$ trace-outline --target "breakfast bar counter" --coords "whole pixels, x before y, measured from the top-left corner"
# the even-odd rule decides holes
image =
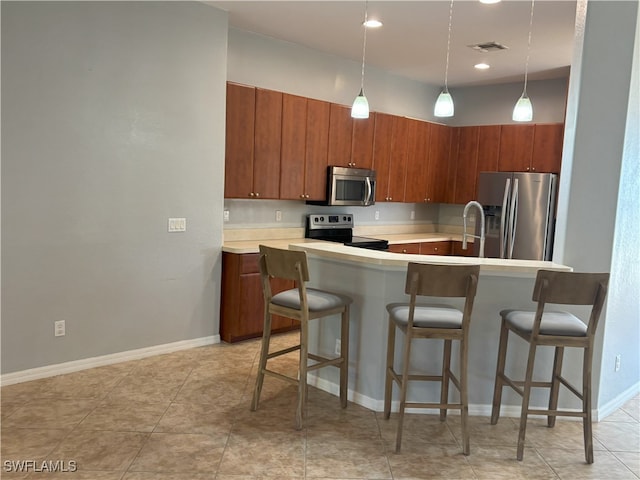
[[[499,311],[506,308],[536,308],[531,299],[536,273],[540,269],[571,271],[570,267],[549,262],[444,256],[401,254],[362,249],[329,242],[297,242],[289,245],[290,249],[307,251],[311,279],[309,286],[340,292],[352,297],[354,301],[351,310],[350,335],[349,399],[375,411],[381,411],[383,407],[387,325],[386,304],[408,300],[404,292],[407,262],[455,264],[481,264],[481,270],[471,323],[468,366],[470,413],[474,415],[486,415],[490,414],[500,323]],[[333,355],[340,334],[339,321],[338,317],[320,322],[310,322],[310,349],[324,355]],[[437,342],[418,342],[412,352],[411,365],[424,365],[425,373],[437,373],[441,365],[442,345]],[[330,369],[311,374],[310,384],[334,394],[338,393],[338,374]],[[439,399],[439,387],[435,384],[409,385],[408,402],[416,393],[422,398]],[[523,371],[526,359],[523,343],[513,342],[514,348],[508,354],[516,356],[507,363]],[[535,373],[547,376],[552,364],[552,350],[539,352]],[[580,379],[581,361],[568,355],[565,362],[565,376],[570,379]],[[508,415],[519,411],[519,397],[505,393],[503,400],[503,413]],[[544,405],[544,396],[534,392],[531,405]],[[457,371],[457,360],[453,360],[453,369]],[[563,405],[567,408],[578,407],[571,405]],[[452,305],[460,306],[452,299]],[[454,359],[457,348],[454,343]],[[403,340],[399,334],[398,343]]]

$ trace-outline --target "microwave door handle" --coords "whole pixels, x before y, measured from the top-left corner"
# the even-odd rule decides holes
[[[507,239],[507,233],[505,229],[505,224],[509,210],[510,186],[511,179],[507,177],[504,192],[502,205],[503,205],[501,216],[500,225],[500,232],[499,236],[500,240],[500,258],[505,258],[505,254]]]
[[[366,195],[364,203],[366,205],[370,204],[372,193],[372,188],[371,184],[370,177],[367,176],[365,179],[366,181]]]

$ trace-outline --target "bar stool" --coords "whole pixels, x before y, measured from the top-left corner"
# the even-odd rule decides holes
[[[517,451],[517,459],[522,460],[523,456],[527,418],[529,414],[546,415],[548,427],[553,427],[557,416],[574,416],[583,418],[585,458],[587,463],[593,463],[592,421],[591,416],[591,374],[594,338],[607,290],[609,273],[579,273],[538,270],[532,298],[537,304],[537,311],[504,310],[500,312],[502,318],[491,421],[494,425],[498,422],[503,386],[509,386],[522,397],[522,404]],[[504,374],[508,335],[510,331],[529,342],[528,359],[524,381],[515,381]],[[580,392],[561,375],[564,347],[575,347],[584,349],[583,360],[582,387]],[[532,381],[536,348],[543,345],[556,347],[551,382]],[[590,316],[587,325],[572,313],[545,311],[546,303],[570,305],[592,305]],[[582,401],[582,412],[557,410],[559,388],[561,384]],[[550,388],[548,409],[533,409],[529,407],[531,388]]]
[[[347,406],[349,326],[349,309],[352,299],[345,295],[312,288],[306,288],[305,284],[309,279],[306,252],[280,249],[260,245],[260,268],[264,300],[264,326],[258,372],[251,407],[252,412],[257,410],[265,374],[298,385],[297,404],[295,420],[295,428],[301,430],[305,413],[307,390],[307,372],[327,366],[337,366],[340,370],[340,401],[343,409]],[[335,314],[341,314],[341,353],[339,357],[330,359],[308,352],[308,321]],[[280,315],[300,322],[300,344],[269,353],[272,315]],[[299,378],[293,378],[268,369],[267,364],[268,360],[297,350],[301,351],[299,357]],[[270,278],[276,278],[295,281],[295,288],[272,295],[270,284]],[[309,364],[309,359],[316,363]]]
[[[460,409],[463,440],[463,454],[469,455],[467,372],[468,346],[468,333],[478,280],[480,265],[443,265],[408,263],[405,287],[405,293],[410,295],[409,303],[389,303],[386,308],[389,314],[384,414],[387,420],[390,416],[393,381],[397,382],[400,389],[399,417],[396,440],[396,452],[400,452],[405,408],[436,408],[440,410],[440,421],[446,420],[447,409]],[[411,345],[414,338],[444,339],[444,349],[442,371],[440,375],[427,375],[409,374]],[[438,381],[441,385],[440,403],[406,402],[408,381]],[[464,309],[460,310],[449,305],[437,305],[417,304],[418,296],[465,298]],[[394,369],[395,341],[396,327],[405,333],[402,371],[399,375]],[[459,341],[460,368],[459,379],[450,371],[452,343],[453,339]],[[460,403],[449,403],[449,380],[460,391]]]

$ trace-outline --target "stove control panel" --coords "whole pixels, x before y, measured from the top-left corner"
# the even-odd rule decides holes
[[[343,229],[348,228],[350,229],[354,227],[352,214],[309,214],[307,217],[307,224],[309,229],[332,229],[339,228]]]

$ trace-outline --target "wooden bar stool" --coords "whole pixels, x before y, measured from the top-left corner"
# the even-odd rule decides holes
[[[575,416],[583,418],[585,458],[587,463],[593,463],[592,423],[591,414],[591,375],[594,337],[606,294],[609,277],[609,273],[577,273],[540,270],[537,274],[532,300],[538,303],[536,311],[504,310],[500,312],[502,318],[491,421],[494,425],[498,422],[503,386],[509,386],[522,397],[522,405],[516,458],[521,461],[523,457],[527,419],[528,414],[546,415],[548,427],[554,427],[556,416]],[[508,335],[510,331],[518,335],[529,343],[528,359],[524,381],[514,381],[504,374]],[[561,375],[564,347],[575,347],[584,349],[583,361],[582,390],[578,390]],[[555,353],[551,382],[532,381],[537,346],[555,346]],[[592,305],[590,316],[587,324],[571,313],[544,311],[547,303],[571,305]],[[563,385],[583,402],[582,412],[557,410],[559,386]],[[550,388],[548,409],[533,409],[529,407],[531,388]]]
[[[264,325],[259,365],[255,388],[251,406],[252,411],[257,410],[265,374],[298,385],[298,394],[295,421],[295,428],[301,430],[305,414],[307,387],[307,372],[327,366],[337,366],[340,370],[340,401],[343,409],[347,406],[349,326],[349,309],[352,299],[345,295],[312,288],[306,288],[305,283],[310,280],[305,252],[280,249],[260,245],[260,268],[264,300]],[[341,352],[340,357],[329,359],[308,352],[308,321],[341,313]],[[272,315],[280,315],[300,322],[300,340],[298,345],[269,353]],[[267,364],[268,360],[297,350],[301,351],[299,357],[299,378],[293,378],[268,369]],[[270,278],[276,278],[295,281],[296,288],[271,295]],[[309,360],[315,362],[309,365]]]
[[[468,336],[471,315],[477,287],[480,265],[441,265],[408,263],[405,292],[410,295],[410,303],[393,303],[386,306],[389,316],[384,411],[385,419],[390,417],[391,402],[393,382],[397,382],[400,388],[399,416],[396,441],[396,452],[400,452],[405,408],[440,408],[440,420],[445,421],[448,409],[460,409],[463,438],[463,454],[469,454],[467,374]],[[444,339],[444,349],[442,371],[440,375],[421,375],[409,373],[411,345],[414,338]],[[441,395],[439,403],[406,402],[408,381],[437,381],[441,383]],[[460,310],[448,305],[429,305],[416,303],[419,296],[465,298],[464,309]],[[395,341],[396,327],[405,333],[402,371],[399,375],[394,368]],[[460,375],[459,380],[450,370],[452,340],[460,341]],[[449,381],[453,382],[460,393],[460,403],[449,403]]]

